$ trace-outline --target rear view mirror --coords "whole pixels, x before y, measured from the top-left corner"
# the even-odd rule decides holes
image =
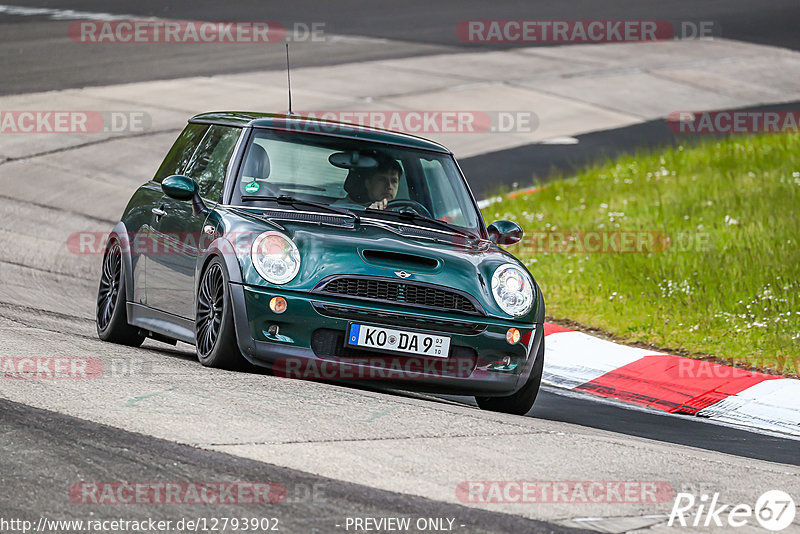
[[[330,155],[328,159],[331,164],[339,168],[348,169],[359,169],[374,168],[378,166],[378,161],[373,157],[361,154],[358,150],[350,150],[352,151],[338,152]]]
[[[523,231],[517,223],[505,220],[500,220],[493,223],[487,227],[490,240],[499,245],[512,245],[518,243],[523,238]]]

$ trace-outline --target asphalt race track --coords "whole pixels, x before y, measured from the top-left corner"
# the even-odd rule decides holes
[[[0,161],[0,357],[44,356],[97,358],[106,372],[93,380],[0,381],[0,519],[164,519],[227,517],[276,517],[282,532],[364,532],[346,525],[347,518],[452,518],[453,532],[568,532],[577,527],[606,532],[688,532],[693,530],[663,526],[673,501],[577,503],[472,503],[461,500],[456,488],[464,481],[655,481],[694,495],[720,493],[722,503],[754,503],[765,490],[779,489],[800,497],[800,441],[780,435],[758,433],[682,416],[670,416],[544,387],[530,414],[518,417],[479,411],[470,398],[413,394],[337,384],[280,379],[259,371],[238,373],[202,368],[188,345],[171,346],[149,340],[139,349],[102,343],[95,334],[94,311],[101,256],[70,254],[63,245],[66,232],[110,230],[134,189],[148,178],[175,134],[172,130],[40,152],[35,155]],[[125,1],[40,2],[20,0],[13,5],[183,19],[232,20],[325,21],[327,33],[343,36],[320,49],[307,42],[295,44],[292,61],[296,68],[477,50],[455,38],[454,24],[470,18],[629,18],[715,20],[727,38],[800,50],[800,5],[796,1],[622,2],[532,3],[522,2],[407,2],[403,10],[387,9],[388,2],[294,2],[266,7],[262,2],[179,2]],[[283,48],[253,49],[210,45],[199,51],[189,45],[97,49],[67,46],[66,21],[47,14],[9,15],[0,8],[0,95],[283,68]],[[507,184],[524,179],[526,170],[542,175],[640,147],[673,142],[659,120],[623,128],[582,134],[577,145],[545,146],[533,155],[523,147],[463,159],[466,173],[487,177],[495,168],[508,171]],[[285,500],[272,505],[85,504],[70,497],[72,485],[88,481],[277,483],[286,488]],[[764,532],[754,523],[740,532]],[[799,518],[786,532],[800,531]],[[113,175],[112,183],[97,177]]]
[[[415,0],[403,3],[403,10],[386,8],[395,4],[384,1],[317,2],[310,0],[281,3],[252,0],[223,5],[215,1],[176,2],[142,1],[55,1],[20,0],[8,3],[12,5],[188,20],[267,20],[281,22],[285,27],[322,21],[326,33],[357,38],[324,44],[299,42],[294,45],[292,62],[296,67],[335,64],[372,59],[430,54],[488,47],[459,41],[455,27],[461,20],[506,19],[575,19],[578,14],[585,19],[626,19],[710,21],[715,25],[715,36],[800,50],[800,37],[796,23],[800,16],[800,4],[791,0],[760,2],[718,0],[698,2],[646,0],[558,2],[487,2],[480,0],[434,2]],[[0,94],[213,74],[284,68],[285,60],[281,47],[240,47],[228,45],[181,46],[109,47],[100,54],[89,46],[77,50],[63,46],[69,42],[65,30],[71,20],[54,20],[48,15],[22,17],[0,13],[0,25],[3,37],[0,43],[0,66],[5,75],[0,86]],[[494,48],[524,45],[509,43]]]
[[[156,480],[167,476],[176,479],[216,480],[227,479],[251,482],[278,481],[286,488],[284,499],[278,504],[258,510],[260,515],[280,518],[280,530],[294,532],[329,532],[346,516],[386,516],[449,517],[469,526],[471,532],[531,532],[540,533],[553,532],[553,526],[542,522],[409,496],[319,477],[289,469],[156,439],[1,400],[0,425],[4,453],[0,461],[5,485],[13,484],[17,493],[27,495],[26,500],[3,496],[0,501],[4,516],[35,516],[44,510],[60,518],[83,517],[63,489],[73,484],[76,470],[86,476],[127,480]],[[174,511],[168,507],[154,510],[146,505],[119,504],[108,509],[108,517],[118,516],[134,519],[176,520]],[[219,516],[240,517],[253,515],[252,507],[245,504],[219,506],[213,513]],[[208,506],[194,505],[181,512],[190,517],[210,517]]]

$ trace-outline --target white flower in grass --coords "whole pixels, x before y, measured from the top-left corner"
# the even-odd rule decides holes
[[[724,220],[726,225],[730,225],[731,226],[735,225],[739,225],[739,221],[729,215],[726,215]]]

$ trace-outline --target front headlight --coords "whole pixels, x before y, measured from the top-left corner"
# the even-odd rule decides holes
[[[280,232],[268,231],[259,235],[253,243],[251,250],[251,258],[256,271],[266,280],[271,283],[280,285],[290,282],[297,274],[300,267],[300,254],[294,243]]]
[[[512,316],[518,317],[526,314],[532,309],[534,293],[532,281],[522,269],[512,264],[504,264],[496,269],[492,277],[492,293],[497,303],[503,311]]]

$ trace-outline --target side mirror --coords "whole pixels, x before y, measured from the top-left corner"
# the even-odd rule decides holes
[[[523,238],[523,230],[517,223],[505,220],[500,220],[490,224],[487,228],[490,240],[499,245],[512,245],[518,243]]]
[[[192,200],[193,213],[195,216],[209,211],[201,198],[199,194],[199,186],[192,178],[182,175],[172,175],[163,179],[161,186],[164,194],[174,199],[184,201]]]
[[[180,175],[172,175],[163,179],[161,186],[165,195],[177,200],[189,200],[193,198],[198,189],[198,185],[194,180],[186,176]]]

